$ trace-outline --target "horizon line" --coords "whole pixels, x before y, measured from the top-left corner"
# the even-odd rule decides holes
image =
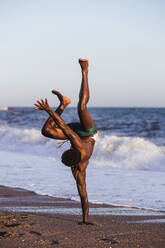
[[[165,106],[109,106],[104,105],[100,106],[88,106],[88,108],[165,108]],[[31,108],[35,108],[34,107],[33,105],[29,106],[31,105],[21,105],[23,106],[19,105],[20,106],[13,105],[9,105],[11,106],[0,106],[0,110],[2,108],[9,108],[7,109],[14,108],[29,108],[27,107]],[[77,106],[69,106],[66,108],[77,108]],[[58,107],[58,105],[56,106],[50,106],[51,108]]]

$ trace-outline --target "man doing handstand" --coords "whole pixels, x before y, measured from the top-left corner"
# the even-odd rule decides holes
[[[71,148],[62,154],[62,162],[66,165],[71,167],[72,173],[76,181],[77,187],[81,201],[82,210],[83,214],[83,223],[88,224],[88,214],[89,208],[88,203],[88,199],[86,187],[86,169],[90,158],[93,152],[97,130],[95,125],[87,108],[87,104],[89,99],[88,74],[88,60],[84,59],[79,59],[80,64],[82,72],[82,81],[79,96],[78,108],[78,112],[80,123],[72,123],[66,124],[60,116],[66,107],[70,104],[71,100],[63,95],[59,92],[55,90],[52,91],[53,94],[57,95],[60,101],[60,105],[55,112],[51,109],[47,101],[47,99],[39,101],[35,104],[35,110],[45,110],[50,116],[45,123],[42,129],[42,134],[47,137],[55,139],[64,140],[69,140],[71,144]]]

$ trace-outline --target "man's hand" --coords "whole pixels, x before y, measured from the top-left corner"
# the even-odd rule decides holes
[[[49,112],[50,108],[49,104],[48,103],[46,97],[45,99],[45,103],[42,98],[40,101],[37,101],[37,104],[33,104],[37,107],[33,109],[38,110],[40,111],[41,110],[46,110],[44,111]]]

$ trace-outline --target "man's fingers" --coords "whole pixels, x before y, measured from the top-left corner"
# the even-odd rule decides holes
[[[41,98],[41,103],[44,104],[43,98],[42,100]]]
[[[33,104],[37,106],[38,107],[33,108],[36,110],[42,110],[44,109],[40,107],[39,108],[36,104]]]
[[[47,99],[46,97],[45,99],[45,103],[48,104]]]
[[[36,102],[40,105],[41,105],[41,103],[38,99]]]
[[[39,108],[41,107],[41,106],[37,104],[33,104]]]

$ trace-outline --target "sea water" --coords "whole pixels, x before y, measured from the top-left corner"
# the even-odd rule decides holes
[[[165,211],[165,108],[88,108],[99,130],[99,135],[95,145],[94,152],[90,160],[87,170],[87,189],[90,202],[105,203],[117,205]],[[62,152],[71,146],[68,141],[58,149],[59,142],[42,136],[41,129],[48,116],[44,111],[34,111],[33,108],[21,107],[10,109],[1,109],[0,116],[0,184],[8,186],[21,187],[41,194],[45,194],[77,200],[79,199],[74,178],[71,173],[70,169],[61,163],[61,156]],[[67,122],[78,122],[78,117],[76,108],[67,108],[61,117]]]

